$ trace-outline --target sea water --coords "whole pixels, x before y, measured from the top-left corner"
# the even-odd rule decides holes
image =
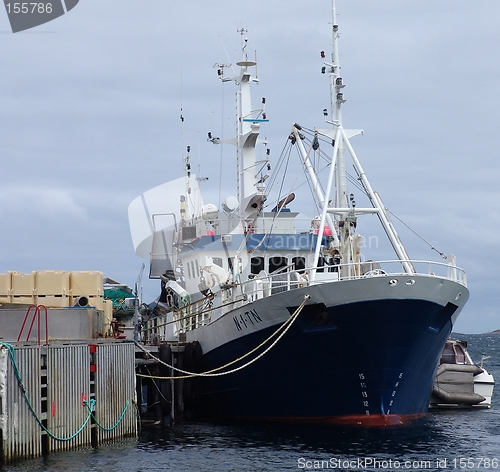
[[[434,471],[455,470],[500,470],[500,385],[497,385],[492,402],[492,408],[487,410],[443,410],[431,412],[425,417],[407,426],[379,428],[297,425],[185,423],[166,429],[149,424],[142,425],[139,439],[116,442],[110,445],[68,452],[55,453],[41,458],[20,461],[0,469],[8,471],[81,471],[89,472],[212,471],[345,470],[349,471],[376,470]],[[475,362],[479,363],[482,355],[492,356],[483,362],[485,367],[500,384],[500,334],[460,335],[455,337],[468,341],[468,350]]]

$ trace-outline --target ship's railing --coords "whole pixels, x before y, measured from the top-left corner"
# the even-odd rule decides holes
[[[176,322],[174,326],[174,334],[182,333],[193,330],[210,323],[211,319],[211,312],[213,295],[183,306],[182,308],[174,310],[174,321]]]
[[[254,232],[260,234],[303,234],[314,233],[314,222],[309,218],[281,218],[260,218],[256,220]]]
[[[274,218],[267,217],[263,218],[258,218],[253,225],[239,228],[241,233],[270,234],[317,234],[317,229],[315,229],[315,222],[308,218]],[[212,226],[205,221],[199,221],[195,231],[197,237],[208,235],[209,236],[217,236],[226,235],[230,233],[237,234],[238,232],[237,225],[233,222],[220,221],[217,225]],[[324,235],[330,234],[326,229]],[[195,237],[193,233],[192,240]]]
[[[249,302],[278,293],[315,284],[373,277],[392,277],[404,275],[408,276],[415,275],[441,278],[454,281],[466,287],[467,283],[465,270],[450,264],[437,262],[413,260],[389,260],[387,261],[372,261],[335,265],[327,265],[299,270],[295,270],[293,265],[285,267],[274,273],[263,276],[255,276],[243,284],[243,290]],[[405,265],[413,266],[414,272],[408,273],[405,269]]]
[[[452,280],[461,284],[467,286],[466,274],[464,270],[452,264],[432,261],[416,260],[387,260],[385,261],[369,261],[336,265],[325,265],[316,269],[312,268],[305,271],[309,273],[316,271],[316,276],[323,273],[338,272],[338,280],[372,277],[371,276],[413,275],[424,275]],[[414,272],[407,272],[405,268],[408,266],[413,268]]]
[[[212,294],[202,299],[188,304],[180,308],[170,309],[160,308],[154,317],[149,318],[146,323],[146,326],[142,328],[145,341],[153,342],[154,337],[161,341],[167,340],[170,332],[173,332],[174,336],[193,330],[206,325],[210,323],[212,311],[214,295]]]

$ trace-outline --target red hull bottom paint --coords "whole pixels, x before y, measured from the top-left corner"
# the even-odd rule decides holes
[[[271,422],[296,423],[321,424],[344,425],[354,426],[377,427],[398,426],[407,424],[415,420],[423,417],[425,413],[418,414],[405,414],[407,415],[391,414],[353,415],[334,417],[286,417],[264,418],[238,418],[244,420]]]

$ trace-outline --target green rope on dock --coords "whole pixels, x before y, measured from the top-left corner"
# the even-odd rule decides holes
[[[128,399],[120,417],[113,427],[107,428],[99,424],[93,413],[93,410],[96,402],[95,399],[91,399],[89,403],[86,399],[83,403],[88,409],[89,413],[82,425],[77,431],[70,436],[65,438],[56,436],[49,430],[47,428],[37,414],[32,405],[28,397],[17,363],[14,346],[8,343],[0,341],[0,348],[6,348],[9,354],[14,370],[15,375],[24,398],[29,408],[35,419],[42,429],[53,439],[59,441],[70,441],[83,431],[83,430],[92,416],[97,426],[102,429],[108,431],[115,429],[123,419],[129,405]]]
[[[126,404],[117,422],[111,427],[105,427],[101,425],[95,417],[92,412],[92,409],[93,405],[89,405],[87,401],[84,401],[84,404],[88,407],[90,415],[91,415],[94,420],[96,425],[101,429],[107,431],[111,431],[115,429],[116,429],[122,420],[129,406],[129,401],[127,400]],[[95,403],[95,400],[91,400],[91,402],[94,401]]]

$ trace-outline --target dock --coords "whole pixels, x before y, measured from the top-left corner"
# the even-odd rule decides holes
[[[165,343],[159,325],[148,328],[141,344],[134,326],[138,312],[137,299],[129,288],[111,279],[104,279],[101,272],[36,271],[30,274],[11,272],[0,275],[0,464],[80,447],[93,447],[126,437],[137,437],[140,420],[166,427],[178,420],[192,417],[198,402],[200,377],[183,375],[178,369],[194,373],[201,372],[201,348],[199,343],[188,343],[180,337],[179,342]]]
[[[31,458],[56,451],[67,450],[84,446],[96,446],[122,437],[135,437],[137,433],[137,422],[134,355],[134,344],[129,342],[103,342],[89,344],[80,342],[65,343],[59,342],[48,345],[32,345],[25,343],[9,343],[1,342],[0,348],[0,435],[2,464],[22,458]]]
[[[119,324],[113,316],[112,301],[105,298],[103,275],[99,272],[38,271],[27,275],[14,272],[0,275],[0,463],[4,464],[53,452],[81,447],[95,447],[108,442],[127,437],[138,437],[138,418],[135,363],[136,344],[115,327]]]

